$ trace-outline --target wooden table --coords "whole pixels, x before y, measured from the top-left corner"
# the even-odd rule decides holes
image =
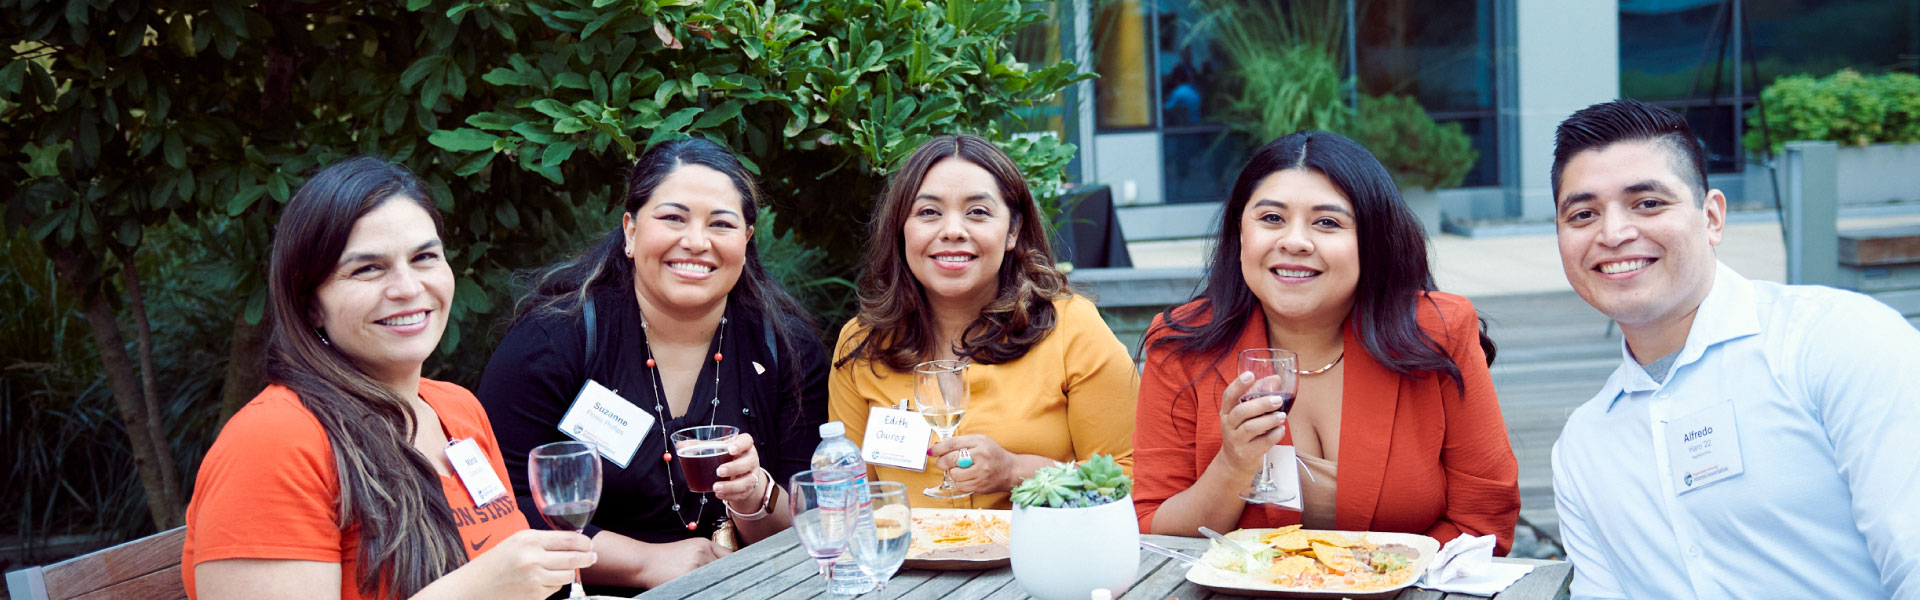
[[[774,600],[830,598],[815,561],[807,555],[791,529],[705,566],[638,597],[644,600],[696,598],[740,598],[746,600]],[[982,571],[937,571],[906,569],[892,577],[883,595],[867,595],[860,598],[913,599],[952,598],[967,600],[995,598],[1018,599],[1028,598],[1015,581],[1010,566]],[[1143,550],[1136,582],[1122,597],[1128,599],[1159,600],[1174,598],[1185,600],[1243,597],[1216,593],[1185,581],[1185,565]],[[1573,567],[1567,562],[1499,558],[1500,562],[1533,564],[1536,568],[1506,591],[1494,597],[1498,600],[1544,600],[1566,598]],[[1209,544],[1206,539],[1145,535],[1141,538],[1166,547],[1199,551]],[[1409,587],[1396,598],[1404,600],[1462,600],[1484,598],[1479,596],[1448,594]]]

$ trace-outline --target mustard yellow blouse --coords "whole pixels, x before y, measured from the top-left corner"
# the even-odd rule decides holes
[[[1077,295],[1054,301],[1059,316],[1056,328],[1020,359],[1002,365],[973,364],[966,373],[971,395],[968,410],[954,435],[985,434],[1011,453],[1045,456],[1061,461],[1085,461],[1097,453],[1111,455],[1131,475],[1133,422],[1140,379],[1127,350],[1101,318],[1093,303]],[[870,407],[893,407],[913,394],[913,374],[897,372],[883,365],[856,360],[834,369],[829,379],[830,419],[844,422],[849,439],[862,442]],[[1011,509],[1008,493],[977,494],[955,501],[926,498],[919,490],[940,485],[942,474],[929,458],[926,470],[919,473],[882,466],[870,466],[870,479],[905,483],[911,507]],[[835,351],[835,364],[850,351],[863,327],[857,318],[844,325]]]

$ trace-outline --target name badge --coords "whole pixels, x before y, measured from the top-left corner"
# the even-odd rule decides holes
[[[1296,448],[1291,445],[1275,445],[1264,454],[1267,468],[1277,489],[1276,496],[1292,498],[1277,505],[1294,511],[1303,511],[1303,499],[1300,492],[1299,468],[1296,464]]]
[[[861,448],[865,462],[917,472],[924,471],[928,459],[927,452],[931,443],[932,427],[922,416],[913,412],[889,408],[875,407],[871,409]]]
[[[1744,470],[1733,403],[1729,400],[1679,419],[1668,422],[1667,429],[1670,472],[1678,496],[1742,474]]]
[[[602,456],[622,468],[626,468],[640,445],[653,429],[655,417],[590,378],[557,426],[559,430],[575,440],[595,444]]]
[[[475,506],[483,506],[505,494],[506,489],[478,444],[470,439],[449,440],[445,453],[452,467],[471,497]]]

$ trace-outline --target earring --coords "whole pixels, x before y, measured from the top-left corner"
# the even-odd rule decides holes
[[[330,342],[323,328],[315,328],[314,330],[322,343],[324,345],[331,346]]]

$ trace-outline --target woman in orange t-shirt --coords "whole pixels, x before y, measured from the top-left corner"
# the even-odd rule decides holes
[[[1136,510],[1144,532],[1192,536],[1200,525],[1222,530],[1302,524],[1309,528],[1421,533],[1445,542],[1464,534],[1497,536],[1500,554],[1510,546],[1518,514],[1517,468],[1487,367],[1492,350],[1467,299],[1433,290],[1422,227],[1399,198],[1390,175],[1372,155],[1351,140],[1322,131],[1285,135],[1255,152],[1234,183],[1203,293],[1190,302],[1160,314],[1148,331],[1135,437]],[[1278,412],[1283,403],[1264,399],[1240,403],[1254,379],[1238,371],[1237,356],[1243,349],[1285,348],[1297,354],[1298,390],[1290,414]],[[1266,451],[1277,444],[1292,445],[1301,461],[1276,471],[1301,480],[1298,509],[1247,503],[1238,497],[1259,471]]]
[[[529,530],[515,503],[490,422],[472,394],[456,385],[421,378],[421,368],[444,331],[454,289],[430,192],[404,167],[360,157],[330,167],[313,176],[289,202],[277,227],[268,282],[271,305],[266,370],[272,385],[229,420],[203,462],[188,513],[182,572],[189,598],[209,600],[408,598],[541,598],[573,580],[573,570],[595,562],[588,539],[577,533]],[[448,461],[451,452],[479,452],[490,467],[460,476]]]

